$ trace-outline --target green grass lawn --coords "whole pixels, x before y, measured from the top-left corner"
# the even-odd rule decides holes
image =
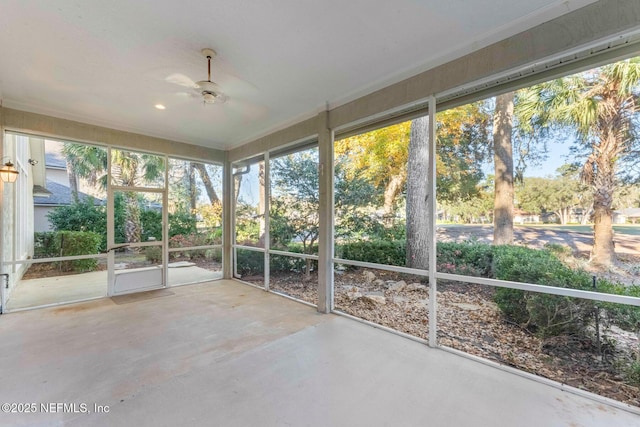
[[[514,227],[521,227],[541,229],[555,230],[570,231],[584,233],[593,233],[593,225],[568,225],[546,224],[523,224],[525,225],[515,224]],[[618,234],[622,234],[634,236],[640,236],[640,224],[624,224],[620,225],[614,225],[614,231]],[[470,227],[492,227],[492,224],[449,224],[451,223],[444,224],[438,223],[437,226],[441,228]]]
[[[544,229],[569,231],[585,233],[591,233],[593,230],[592,225],[566,225],[544,224],[528,224],[523,227],[539,228]],[[640,224],[630,225],[632,224],[626,224],[622,225],[613,225],[614,231],[618,234],[623,234],[635,236],[640,236]],[[521,225],[516,225],[514,226],[518,227]]]

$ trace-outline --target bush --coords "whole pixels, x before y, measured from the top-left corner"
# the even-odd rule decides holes
[[[625,378],[632,386],[640,387],[640,361],[637,360],[630,363],[630,365],[626,368],[625,373]]]
[[[66,256],[99,254],[102,241],[102,237],[96,233],[92,232],[64,231],[59,231],[55,232],[43,232],[35,233],[34,238],[34,254],[35,258],[49,258]],[[97,259],[88,259],[86,260],[60,261],[56,263],[57,267],[63,271],[74,271],[79,272],[96,270],[97,264]]]
[[[402,266],[406,265],[406,242],[402,240],[390,241],[375,240],[373,241],[360,241],[341,244],[336,246],[336,252],[339,257],[344,259],[375,263]]]
[[[288,256],[274,255],[270,255],[270,271],[275,272],[295,272],[300,273],[305,271],[306,265],[306,261],[305,259]],[[317,261],[312,261],[312,269],[317,268]],[[316,263],[314,268],[313,263]]]
[[[214,233],[194,233],[196,234],[182,235],[177,235],[170,237],[169,242],[169,248],[186,248],[196,246],[202,246],[211,245],[215,243],[214,237]]]
[[[495,301],[506,318],[537,332],[541,336],[546,337],[564,334],[577,334],[584,333],[585,327],[592,320],[595,309],[594,301],[504,288],[497,288],[495,295]],[[590,276],[584,271],[571,269],[563,264],[550,250],[539,250],[522,247],[505,245],[494,247],[493,266],[492,270],[494,278],[502,280],[531,283],[549,286],[587,290],[592,290]]]
[[[486,244],[482,244],[475,242],[465,242],[461,243],[449,242],[437,243],[437,255],[438,271],[480,277],[489,277],[493,259],[493,246]]]
[[[159,246],[149,246],[144,248],[145,259],[153,263],[157,263],[162,261],[162,248]]]
[[[56,232],[35,232],[34,235],[34,258],[47,258],[52,257],[59,256],[59,248],[56,244]]]
[[[214,248],[210,249],[206,249],[205,252],[205,256],[206,258],[211,260],[212,261],[222,262],[222,249],[220,248]]]
[[[141,241],[146,242],[151,240],[162,241],[162,214],[160,211],[144,209],[140,213],[140,222],[142,231],[141,234]]]
[[[100,248],[102,237],[96,233],[92,232],[62,231],[57,233],[56,240],[60,248],[60,255],[64,256],[83,255],[96,254],[100,253]],[[64,269],[68,268],[74,271],[92,271],[97,268],[97,259],[87,259],[83,260],[65,261],[61,263]]]
[[[162,211],[144,209],[141,211],[140,218],[142,229],[142,241],[149,241],[149,237],[152,237],[159,242],[162,238]],[[196,233],[196,219],[190,214],[186,212],[177,212],[168,216],[169,224],[169,237],[180,235],[188,235]]]
[[[106,206],[95,205],[95,200],[91,197],[87,197],[76,201],[70,205],[57,207],[49,212],[47,217],[54,231],[65,231],[88,232],[96,233],[101,236],[100,245],[100,250],[105,251],[107,246],[106,237],[107,232],[106,210]]]
[[[242,276],[247,275],[256,275],[264,273],[264,253],[248,250],[243,250],[239,249],[236,251],[237,255],[237,269],[238,273]]]
[[[603,310],[605,314],[604,318],[607,322],[615,325],[623,329],[636,332],[640,331],[640,307],[606,302],[599,302],[597,306]],[[640,297],[640,286],[636,285],[630,286],[626,286],[622,284],[615,284],[605,280],[599,280],[597,283],[597,289],[599,292],[636,297]]]
[[[197,230],[196,229],[196,218],[188,212],[177,212],[173,214],[169,214],[169,236],[195,234]]]

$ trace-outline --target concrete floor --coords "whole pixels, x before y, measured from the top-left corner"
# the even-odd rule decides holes
[[[78,301],[106,296],[107,292],[107,271],[97,271],[84,273],[19,281],[13,290],[7,303],[8,311],[12,310],[68,302]],[[168,268],[168,286],[175,286],[219,279],[223,276],[221,271],[213,271],[195,266]]]
[[[640,426],[639,416],[460,357],[336,315],[320,315],[308,306],[232,281],[220,281],[64,306],[4,315],[0,318],[0,402],[37,403],[37,414],[0,414],[0,425],[139,426],[191,425],[240,426],[563,426]],[[90,413],[42,413],[41,403],[60,403],[76,404],[79,412],[85,403]],[[110,408],[107,414],[94,412],[94,404]]]

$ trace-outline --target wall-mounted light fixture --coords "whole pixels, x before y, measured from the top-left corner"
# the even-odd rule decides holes
[[[18,177],[19,173],[14,166],[9,157],[5,157],[3,160],[7,159],[3,166],[0,167],[0,178],[3,182],[12,183],[16,181]]]

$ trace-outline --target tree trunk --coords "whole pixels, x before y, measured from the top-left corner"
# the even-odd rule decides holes
[[[140,210],[137,198],[134,192],[127,191],[125,194],[126,201],[125,212],[126,217],[125,224],[125,232],[126,242],[131,243],[140,242],[142,230],[141,229]]]
[[[587,225],[591,216],[593,210],[592,207],[588,207],[590,208],[584,208],[583,210],[583,214],[581,220],[581,225]]]
[[[208,172],[203,164],[197,163],[192,163],[193,168],[195,168],[198,172],[205,187],[206,192],[210,201],[210,204],[214,205],[215,203],[219,202],[219,198],[216,193]]]
[[[70,188],[72,199],[74,202],[78,202],[78,182],[77,175],[75,171],[71,162],[67,160],[66,163],[66,167]]]
[[[594,240],[591,260],[593,263],[605,266],[609,266],[613,264],[615,260],[615,251],[613,239],[612,216],[613,193],[615,188],[615,159],[610,159],[605,151],[596,160],[597,173],[594,177],[594,181],[592,186],[593,190],[594,228]]]
[[[190,207],[191,211],[195,210],[197,206],[197,187],[195,181],[195,174],[196,168],[194,162],[189,162],[188,171],[187,169],[188,177],[189,189]]]
[[[429,244],[431,219],[429,215],[428,204],[432,202],[430,198],[428,182],[429,147],[429,116],[413,120],[411,124],[408,161],[407,168],[406,228],[407,238],[407,266],[413,268],[428,269],[429,263],[429,255],[428,250]]]
[[[561,208],[556,211],[555,212],[559,219],[561,225],[565,225],[568,223],[568,219],[570,215],[570,209],[572,208]]]
[[[513,243],[514,185],[513,172],[512,138],[512,130],[514,106],[514,91],[496,97],[493,127],[493,139],[495,174],[494,213],[494,233],[493,244],[497,245]]]
[[[393,175],[387,184],[384,193],[383,217],[385,226],[389,227],[393,225],[393,220],[395,216],[395,202],[396,198],[401,191],[406,177],[406,173],[400,173],[402,174]]]

